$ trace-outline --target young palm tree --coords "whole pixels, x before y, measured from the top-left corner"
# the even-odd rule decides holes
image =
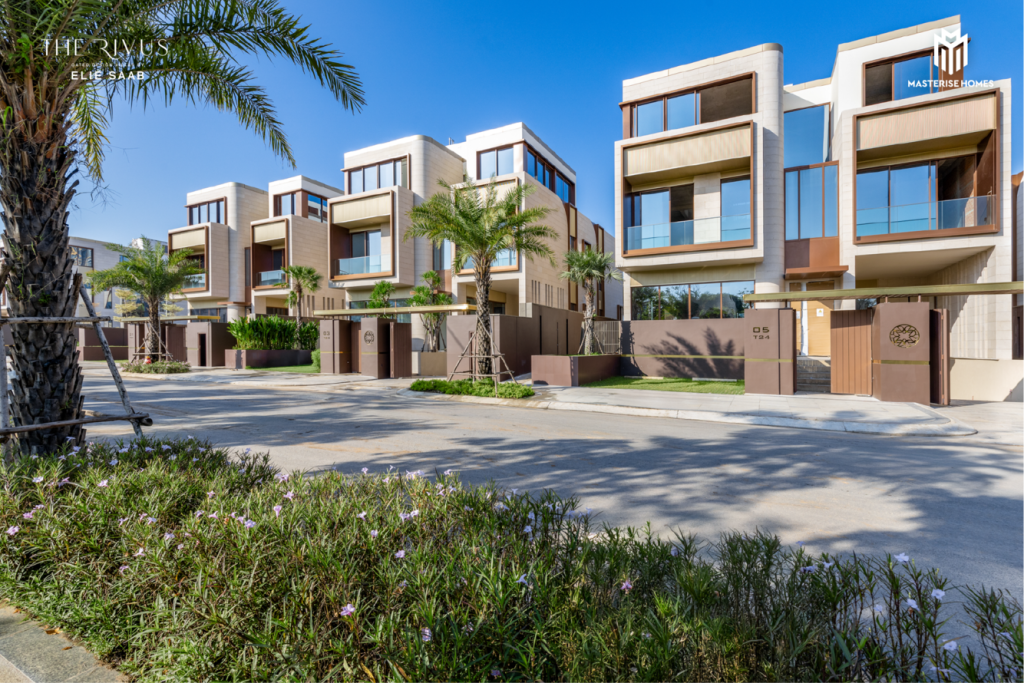
[[[523,208],[525,198],[535,190],[531,185],[518,185],[499,199],[494,181],[478,185],[468,179],[458,187],[439,180],[443,190],[409,212],[412,222],[404,237],[426,237],[435,245],[447,240],[454,246],[452,269],[458,273],[471,259],[476,287],[477,323],[474,338],[478,360],[477,368],[480,374],[491,374],[490,319],[489,292],[491,285],[491,265],[502,250],[513,250],[523,258],[541,256],[549,258],[554,266],[553,251],[544,240],[555,237],[555,232],[549,227],[538,223],[552,210],[545,207]],[[480,188],[485,190],[482,198]]]
[[[142,237],[141,248],[131,246],[109,245],[110,249],[125,258],[111,269],[89,273],[89,279],[94,289],[99,290],[117,287],[136,293],[148,307],[148,323],[146,349],[148,355],[159,357],[160,349],[160,329],[161,307],[169,296],[180,291],[191,277],[206,272],[192,257],[190,249],[177,250],[166,256],[162,244]]]
[[[423,278],[425,284],[413,288],[409,301],[409,306],[420,307],[450,305],[452,301],[451,295],[442,291],[443,284],[441,274],[432,270],[424,273]],[[424,351],[429,352],[440,351],[442,327],[448,314],[441,312],[437,313],[421,313],[420,317],[425,328]]]
[[[584,353],[588,355],[593,352],[595,303],[594,299],[598,282],[609,278],[622,281],[623,277],[621,272],[614,268],[614,255],[588,249],[583,251],[567,251],[564,256],[565,271],[560,274],[561,278],[582,285],[585,294],[584,327]]]
[[[305,293],[319,291],[324,277],[314,267],[308,266],[294,265],[296,266],[285,266],[281,269],[288,278],[287,282],[280,283],[278,287],[286,288],[291,287],[287,299],[287,306],[295,308],[296,332],[296,349],[302,349],[298,331],[302,324],[302,307]]]
[[[12,316],[74,316],[78,294],[73,285],[73,262],[69,251],[67,215],[77,187],[76,173],[82,172],[100,183],[108,122],[115,101],[129,107],[178,100],[234,112],[242,125],[258,134],[275,153],[294,166],[293,156],[272,103],[240,60],[246,55],[280,57],[293,62],[331,92],[344,108],[359,110],[364,102],[360,80],[353,68],[339,61],[340,53],[309,34],[309,30],[273,0],[26,0],[19,2],[2,1],[0,7],[0,206],[5,228],[4,243],[12,268],[6,290]],[[81,378],[75,352],[75,329],[68,325],[13,325],[13,363],[18,373],[12,388],[16,424],[79,418]],[[77,427],[29,432],[20,439],[24,450],[55,450],[69,435],[80,442],[84,431]],[[119,80],[82,78],[95,71],[133,76]]]

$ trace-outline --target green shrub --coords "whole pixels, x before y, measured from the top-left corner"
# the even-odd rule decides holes
[[[295,348],[296,332],[296,325],[294,320],[277,316],[236,319],[229,324],[229,330],[236,340],[235,349],[246,350],[290,350]],[[297,331],[301,348],[305,350],[311,350],[317,347],[319,335],[319,324],[311,321],[302,324]]]
[[[319,349],[317,349],[312,351],[312,365],[316,373],[317,372],[321,372],[321,353]]]
[[[432,379],[414,381],[410,388],[414,391],[431,392],[455,395],[463,395],[487,397],[495,397],[494,383],[490,380],[473,381],[469,379],[451,381]],[[535,395],[533,389],[528,385],[509,382],[499,383],[497,395],[500,398],[524,398]]]
[[[124,363],[120,366],[123,371],[132,373],[155,374],[171,374],[186,373],[191,371],[190,365],[186,362],[172,361],[157,361],[147,364],[142,361],[135,361],[128,363]]]
[[[1014,680],[1022,669],[1021,605],[999,591],[951,588],[940,575],[896,558],[835,557],[790,550],[769,534],[730,534],[705,547],[690,536],[661,541],[648,530],[597,528],[574,500],[465,485],[448,472],[431,481],[416,473],[284,475],[270,467],[267,454],[229,453],[188,438],[180,441],[98,444],[35,459],[23,455],[1,466],[0,529],[0,595],[44,621],[83,639],[94,652],[141,680],[606,680],[929,680],[941,679]],[[962,604],[964,623],[947,621]]]

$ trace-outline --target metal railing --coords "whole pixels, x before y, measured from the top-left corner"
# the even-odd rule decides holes
[[[504,249],[499,251],[496,257],[492,262],[491,268],[502,267],[514,267],[516,264],[516,251],[512,249]],[[472,256],[467,259],[463,269],[466,270],[471,270],[474,268]]]
[[[857,211],[857,236],[880,235],[981,226],[990,224],[994,218],[993,213],[995,202],[993,194],[983,196],[904,205],[890,206],[861,209]]]
[[[199,274],[191,275],[186,277],[184,282],[183,289],[191,289],[206,288],[206,273],[201,273]]]
[[[711,217],[694,220],[626,227],[626,251],[700,244],[710,244],[751,239],[750,214],[743,215]]]
[[[285,283],[287,280],[286,276],[283,270],[273,270],[271,271],[264,271],[259,273],[258,282],[259,280],[259,286],[270,286]]]
[[[336,275],[346,275],[376,273],[385,272],[390,266],[390,260],[388,256],[375,255],[371,256],[357,257],[343,259],[336,260]]]

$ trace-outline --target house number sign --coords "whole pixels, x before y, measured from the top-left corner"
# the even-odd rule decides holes
[[[754,339],[770,339],[769,332],[769,327],[765,326],[760,327],[756,326],[753,329]]]

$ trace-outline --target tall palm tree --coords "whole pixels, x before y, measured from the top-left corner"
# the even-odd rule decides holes
[[[131,246],[109,245],[108,249],[123,256],[122,260],[111,269],[89,273],[89,279],[94,289],[99,290],[116,287],[126,289],[138,295],[148,308],[148,323],[146,349],[148,355],[158,357],[160,352],[160,329],[161,307],[169,296],[178,292],[186,285],[191,277],[204,273],[206,269],[191,257],[191,249],[176,250],[167,255],[162,244],[142,237],[140,247]]]
[[[294,166],[294,158],[272,103],[240,59],[247,55],[281,57],[294,63],[332,93],[345,109],[359,110],[364,102],[360,79],[351,66],[339,62],[340,53],[318,39],[273,0],[0,0],[0,196],[7,258],[12,266],[6,289],[12,317],[73,316],[78,297],[69,249],[67,216],[78,182],[74,176],[80,172],[100,183],[108,123],[115,102],[130,106],[178,100],[234,112],[242,125],[258,134],[275,153]],[[80,417],[81,375],[76,359],[74,327],[68,325],[13,325],[13,363],[18,374],[12,385],[15,423],[49,422]],[[26,433],[20,441],[23,450],[53,451],[69,436],[80,443],[85,430],[75,427]],[[82,75],[96,72],[131,75],[133,78],[86,80]]]
[[[588,355],[593,352],[595,303],[594,299],[598,282],[609,278],[621,281],[623,277],[621,272],[614,267],[614,255],[587,249],[582,251],[567,251],[564,256],[564,271],[560,274],[561,278],[579,284],[583,287],[585,295],[584,326],[584,353]]]
[[[499,198],[495,182],[477,185],[467,178],[463,184],[455,186],[439,180],[443,190],[409,212],[412,222],[404,237],[426,237],[435,245],[447,240],[454,246],[452,267],[455,272],[461,271],[471,260],[476,288],[477,323],[474,338],[478,358],[477,369],[480,374],[491,375],[490,316],[489,296],[492,264],[502,250],[516,251],[522,259],[541,255],[555,264],[552,248],[544,241],[555,236],[554,229],[538,223],[552,210],[545,207],[524,208],[524,201],[535,189],[530,185],[518,185]]]
[[[281,269],[288,278],[287,282],[279,283],[278,287],[291,287],[287,297],[287,306],[295,308],[296,334],[295,343],[297,349],[301,349],[301,343],[298,331],[301,327],[302,309],[305,293],[314,292],[320,289],[324,276],[318,272],[315,267],[309,266],[294,265],[292,266],[285,266]]]

